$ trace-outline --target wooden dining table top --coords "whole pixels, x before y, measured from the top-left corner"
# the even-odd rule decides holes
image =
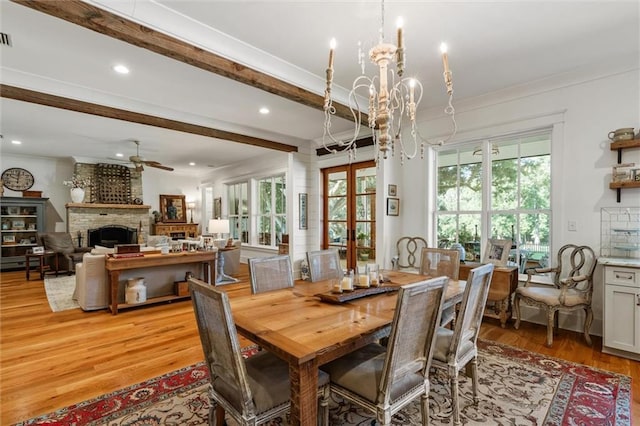
[[[240,334],[289,362],[292,387],[291,416],[293,424],[315,424],[315,404],[317,380],[317,367],[340,357],[370,343],[387,334],[394,315],[397,298],[397,291],[372,295],[339,303],[326,303],[316,295],[331,291],[330,280],[313,283],[298,280],[294,287],[252,295],[235,297],[230,300],[235,325]],[[390,280],[382,285],[398,287],[431,278],[426,276],[396,271],[387,271],[384,276]],[[461,300],[465,285],[464,281],[450,280],[445,298],[445,307],[457,303]]]

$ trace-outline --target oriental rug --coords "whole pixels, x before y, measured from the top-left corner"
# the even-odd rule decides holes
[[[46,294],[50,307],[53,312],[58,312],[71,309],[79,308],[79,304],[73,299],[73,294],[75,290],[76,283],[76,279],[75,275],[70,276],[64,275],[66,276],[54,277],[45,277],[44,284]]]
[[[475,406],[472,401],[471,380],[464,375],[460,376],[460,406],[463,425],[630,425],[630,377],[624,376],[486,341],[479,341],[478,373],[479,377],[479,403]],[[18,425],[116,425],[120,426],[147,425],[206,425],[209,405],[207,394],[208,373],[204,364],[200,363],[112,393],[68,407],[53,413],[26,421]],[[451,424],[451,407],[448,386],[445,377],[435,372],[431,379],[430,406],[430,425]],[[332,395],[330,425],[370,425],[374,416]],[[392,425],[417,425],[421,424],[419,403],[415,402],[394,416]],[[270,426],[288,424],[287,419],[283,418],[269,423]],[[247,356],[257,349],[248,348]],[[229,426],[236,423],[228,419]]]

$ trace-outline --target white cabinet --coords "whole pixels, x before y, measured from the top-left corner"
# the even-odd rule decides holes
[[[640,266],[629,264],[631,266],[620,266],[605,263],[604,270],[604,319],[603,352],[610,353],[640,360]]]

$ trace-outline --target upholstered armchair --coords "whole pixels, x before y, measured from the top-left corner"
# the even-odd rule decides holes
[[[514,309],[516,316],[515,328],[519,329],[521,317],[520,306],[520,301],[546,310],[547,318],[547,336],[546,343],[548,347],[552,346],[554,328],[558,329],[558,311],[568,312],[581,309],[585,310],[584,331],[584,336],[588,345],[592,344],[589,332],[593,317],[591,305],[593,289],[593,274],[597,261],[594,251],[590,247],[567,244],[558,250],[557,259],[557,266],[546,268],[531,268],[526,271],[528,277],[524,286],[516,289],[514,300]],[[541,275],[551,281],[547,284],[536,284],[535,279]]]
[[[78,247],[74,246],[73,240],[70,234],[66,232],[51,232],[49,233],[39,233],[38,236],[40,243],[46,250],[51,250],[55,252],[57,257],[57,264],[59,269],[65,270],[70,274],[74,272],[76,263],[81,263],[83,254],[91,251],[91,247]]]

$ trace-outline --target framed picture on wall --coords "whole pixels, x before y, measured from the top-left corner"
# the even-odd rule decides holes
[[[169,223],[187,223],[185,195],[168,195],[160,194],[160,209],[162,217],[162,222]]]
[[[308,229],[308,193],[299,193],[299,228],[304,230]]]
[[[498,267],[505,267],[507,263],[510,252],[512,241],[507,239],[490,239],[487,243],[487,247],[485,251],[482,263],[491,263]]]
[[[216,219],[221,218],[222,208],[222,197],[218,197],[213,199],[213,217]]]
[[[388,199],[387,197],[387,215],[390,216],[398,216],[399,214],[399,198],[393,198],[389,197]]]
[[[393,184],[389,184],[388,187],[388,196],[394,197],[397,196],[397,185]]]

